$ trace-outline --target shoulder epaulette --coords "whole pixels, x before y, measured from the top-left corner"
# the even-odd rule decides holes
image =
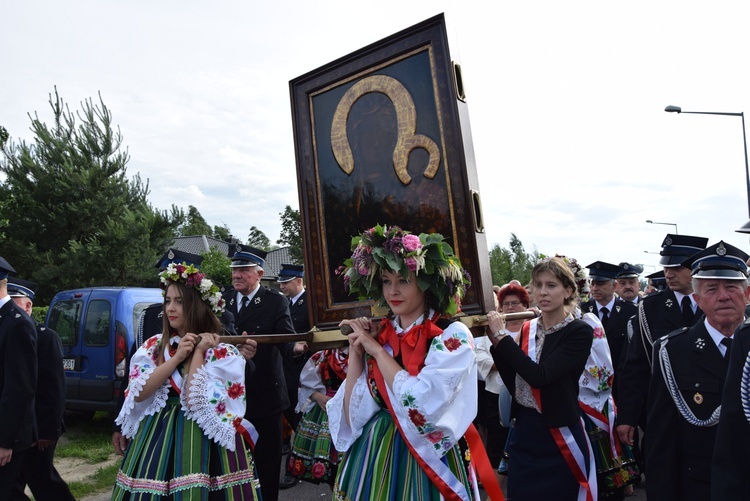
[[[689,330],[689,327],[684,327],[673,331],[666,335],[659,339],[662,339],[660,340],[669,339],[678,336]]]

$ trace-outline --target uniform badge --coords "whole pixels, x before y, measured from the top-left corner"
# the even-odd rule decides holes
[[[727,251],[727,250],[724,246],[723,242],[721,242],[715,251],[717,255],[722,256],[726,255]]]
[[[664,242],[664,245],[667,246],[671,246],[673,242],[671,238],[672,237],[667,237]]]
[[[294,303],[297,304],[302,305],[304,303],[304,299],[300,298],[297,302],[298,303]]]
[[[703,338],[699,338],[695,341],[695,345],[699,350],[703,350],[705,346],[705,341]]]
[[[261,298],[259,297],[254,298],[254,301],[253,301],[255,305],[257,305],[261,303]]]
[[[232,298],[229,303],[232,306],[234,306],[235,302],[235,300],[236,299]]]
[[[693,397],[693,401],[697,404],[699,405],[703,403],[704,399],[703,395],[701,393],[697,392],[696,392]]]
[[[167,256],[169,260],[173,260],[175,256],[175,255],[172,249],[170,248],[169,252],[168,252]]]
[[[667,308],[671,308],[674,303],[671,299],[667,299],[665,303],[665,304]]]
[[[615,307],[616,311],[619,313],[621,309],[621,305],[620,307],[619,305]]]
[[[17,318],[21,317],[20,313],[16,313],[15,318]]]

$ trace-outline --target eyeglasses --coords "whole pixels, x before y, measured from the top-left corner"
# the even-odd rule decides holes
[[[503,307],[515,307],[522,303],[519,301],[510,301],[508,302],[504,302],[500,305]]]

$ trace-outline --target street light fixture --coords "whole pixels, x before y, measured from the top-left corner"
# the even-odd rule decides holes
[[[678,232],[677,224],[675,223],[661,222],[657,222],[650,220],[646,220],[646,223],[653,224],[665,225],[669,225],[674,226],[675,230],[675,233],[676,235],[680,234]]]
[[[678,113],[714,115],[727,116],[737,116],[741,117],[742,123],[743,139],[747,185],[748,209],[748,214],[750,218],[750,168],[748,165],[748,154],[744,116],[744,112],[733,113],[729,112],[711,112],[689,111],[684,111],[678,106],[669,105],[665,108],[664,112]],[[750,219],[741,228],[735,231],[742,233],[750,233]]]

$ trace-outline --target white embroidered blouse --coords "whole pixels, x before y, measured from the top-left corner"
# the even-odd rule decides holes
[[[135,397],[139,395],[147,381],[157,366],[159,334],[150,338],[136,351],[131,360],[130,367],[129,384],[125,394],[124,404],[116,420],[126,438],[133,438],[137,432],[141,421],[147,416],[153,415],[166,406],[170,387],[180,392],[180,404],[186,418],[196,422],[207,437],[229,450],[234,451],[237,428],[243,424],[246,402],[244,375],[245,360],[234,345],[221,344],[205,352],[204,365],[198,369],[193,377],[190,389],[190,402],[186,398],[186,383],[176,370],[153,395],[140,402],[135,401]],[[165,347],[165,357],[168,358],[168,347]]]

